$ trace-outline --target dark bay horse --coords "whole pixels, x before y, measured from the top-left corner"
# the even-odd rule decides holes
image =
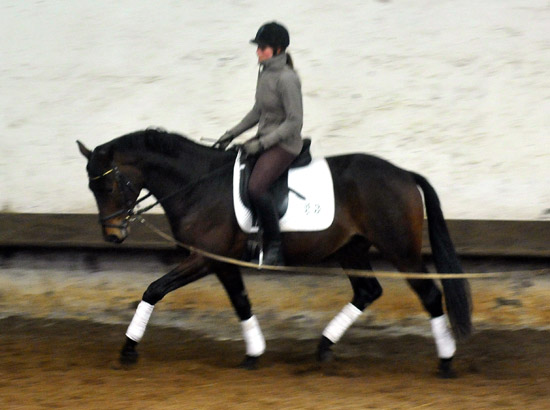
[[[146,189],[160,201],[168,219],[174,238],[181,242],[212,253],[238,259],[244,254],[248,237],[239,227],[234,213],[232,193],[232,169],[236,156],[236,151],[222,151],[198,144],[182,136],[160,130],[148,129],[119,137],[90,151],[78,141],[81,152],[88,160],[89,187],[96,198],[105,241],[120,243],[127,237],[128,218],[142,189]],[[370,269],[369,250],[372,245],[401,272],[427,272],[421,256],[422,230],[425,204],[435,267],[439,273],[458,273],[462,270],[447,229],[436,192],[423,176],[399,168],[380,158],[362,154],[326,157],[334,181],[336,214],[333,224],[324,231],[283,233],[283,245],[287,264],[296,266],[335,260],[345,269]],[[142,337],[154,307],[166,294],[212,273],[217,276],[227,292],[241,324],[246,346],[245,368],[254,368],[265,349],[265,342],[257,318],[253,315],[239,268],[233,265],[212,260],[193,252],[185,252],[185,259],[170,272],[150,284],[144,293],[127,333],[120,359],[123,364],[135,363],[137,359],[136,347]],[[451,361],[456,350],[455,338],[464,338],[471,333],[471,303],[468,282],[464,279],[442,279],[447,315],[443,311],[442,292],[432,279],[409,279],[408,283],[429,314],[439,360],[439,374],[444,377],[453,376]],[[352,299],[323,331],[317,350],[317,358],[322,361],[331,358],[331,346],[336,343],[367,306],[381,296],[382,289],[377,279],[371,277],[349,276],[353,291]]]

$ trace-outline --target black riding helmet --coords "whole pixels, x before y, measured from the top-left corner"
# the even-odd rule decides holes
[[[260,27],[254,39],[250,40],[250,42],[256,44],[261,47],[265,46],[269,46],[273,48],[275,52],[280,48],[283,52],[289,45],[290,41],[288,32],[286,28],[280,24],[276,22],[271,22],[265,24]]]

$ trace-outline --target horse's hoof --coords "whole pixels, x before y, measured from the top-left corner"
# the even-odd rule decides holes
[[[139,355],[138,355],[137,351],[133,350],[134,351],[122,351],[119,360],[120,365],[127,368],[127,367],[131,367],[136,365],[137,364]]]
[[[327,363],[333,361],[334,357],[334,355],[331,349],[329,348],[327,349],[320,349],[317,351],[316,358],[318,362],[323,363]]]
[[[334,343],[324,336],[322,336],[317,348],[316,358],[318,362],[325,363],[332,361],[334,357],[331,347]]]
[[[439,365],[438,368],[438,377],[444,379],[452,379],[457,377],[457,376],[456,372],[452,369],[452,358],[448,359],[440,359]]]
[[[453,379],[457,378],[457,375],[455,371],[451,369],[447,370],[445,370],[439,369],[438,373],[438,377],[442,379]]]
[[[240,363],[239,367],[243,369],[250,370],[256,370],[258,369],[258,365],[259,357],[250,356],[246,355],[244,360]]]

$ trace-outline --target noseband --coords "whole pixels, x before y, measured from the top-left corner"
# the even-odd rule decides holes
[[[124,200],[125,208],[119,210],[107,216],[99,216],[99,222],[103,228],[110,228],[125,229],[127,228],[131,218],[134,214],[134,209],[137,204],[143,201],[151,195],[151,192],[139,199],[134,201],[132,198],[132,194],[137,197],[139,195],[139,191],[135,189],[130,180],[120,172],[119,168],[115,165],[111,169],[98,176],[88,178],[92,181],[98,180],[114,172],[114,176],[118,186],[122,193]],[[121,224],[106,223],[110,220],[121,215],[126,215]]]

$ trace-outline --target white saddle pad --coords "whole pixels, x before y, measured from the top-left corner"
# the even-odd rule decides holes
[[[300,194],[304,199],[290,191],[287,211],[280,221],[281,232],[314,231],[326,230],[333,223],[335,210],[334,193],[332,177],[326,158],[315,158],[308,166],[290,169],[288,179],[288,185],[290,189]],[[253,216],[251,210],[245,207],[240,196],[240,182],[241,166],[240,159],[241,155],[239,151],[234,167],[233,189],[235,214],[241,229],[247,233],[254,233],[258,231],[258,226],[253,226]]]

